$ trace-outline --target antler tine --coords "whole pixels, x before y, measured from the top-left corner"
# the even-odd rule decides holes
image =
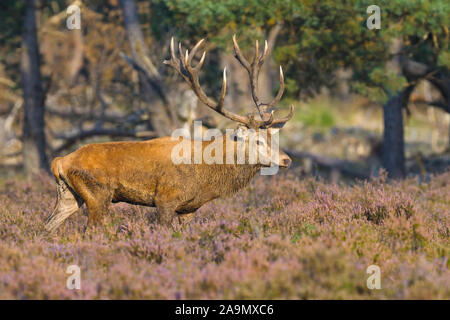
[[[235,55],[236,58],[246,70],[250,73],[250,64],[245,58],[242,53],[236,40],[236,35],[234,34],[232,38],[234,47]]]
[[[218,108],[218,110],[223,111],[223,106],[226,93],[227,82],[226,71],[226,66],[223,71],[223,77],[222,84],[221,95],[219,99]]]
[[[200,47],[203,43],[205,39],[204,38],[197,42],[197,43],[194,47],[189,55],[188,60],[188,64],[191,64],[191,62],[193,58],[197,52]]]
[[[277,94],[273,100],[269,103],[267,104],[267,108],[273,107],[275,105],[280,101],[284,92],[285,86],[284,80],[284,76],[283,71],[281,65],[280,67],[280,86]]]
[[[254,59],[252,63],[252,66],[254,63],[254,65],[258,64],[258,68],[260,68],[263,64],[265,60],[266,56],[268,52],[268,44],[267,40],[265,40],[264,49],[261,55],[259,55],[259,44],[258,40],[256,40],[255,45],[255,52]]]
[[[196,67],[194,68],[196,71],[200,70],[204,62],[206,54],[206,51],[204,51],[200,60]]]
[[[170,46],[171,59],[162,61],[164,64],[172,66],[175,70],[176,69],[181,75],[182,73],[180,66],[180,61],[183,59],[178,58],[175,52],[174,43],[174,39],[172,36]]]
[[[252,65],[254,65],[257,61],[259,57],[259,43],[257,39],[255,41],[255,49],[254,58],[252,62]]]
[[[179,60],[181,63],[184,69],[187,70],[187,65],[185,57],[183,55],[183,51],[181,43],[182,42],[178,42],[178,48]]]
[[[171,59],[167,59],[163,60],[163,64],[170,65],[172,64],[172,62],[175,58],[175,54],[174,50],[173,45],[174,40],[172,36],[170,44],[170,49]]]
[[[271,110],[269,117],[267,120],[253,120],[254,126],[258,127],[259,128],[267,128],[265,129],[272,128],[282,128],[285,124],[288,121],[293,117],[294,113],[294,107],[295,106],[291,105],[289,114],[285,117],[284,118],[276,119],[274,117],[274,110]]]
[[[264,122],[264,126],[267,127],[268,127],[273,123],[274,119],[274,110],[271,110],[270,115],[269,113],[269,118],[266,120],[262,122]]]
[[[187,49],[186,48],[184,60],[186,67],[187,67],[191,66],[189,64],[188,58],[189,60],[189,50]]]
[[[280,128],[284,126],[284,124],[292,118],[294,114],[294,106],[292,105],[290,105],[290,111],[288,115],[286,117],[278,119],[273,120],[267,127],[268,128],[272,127],[275,128]]]
[[[171,37],[170,49],[171,53],[171,57],[174,61],[176,58],[174,46],[174,37]]]
[[[264,50],[260,58],[259,57],[259,61],[258,63],[260,68],[262,66],[265,60],[266,56],[268,52],[268,44],[266,39],[265,41],[265,45]]]

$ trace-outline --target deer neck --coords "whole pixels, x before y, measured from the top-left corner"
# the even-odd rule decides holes
[[[243,164],[224,165],[217,165],[217,169],[218,177],[220,182],[219,187],[221,195],[231,195],[235,193],[241,189],[246,187],[251,181],[261,167],[262,166],[257,164],[253,165]]]
[[[234,156],[235,162],[232,164],[219,165],[217,169],[222,177],[223,181],[222,187],[225,194],[230,195],[235,193],[239,190],[245,187],[250,183],[252,179],[261,168],[261,164],[238,164],[237,159],[237,142],[225,136],[223,141],[224,153],[224,163],[226,163],[226,143],[233,143]],[[248,156],[246,153],[246,158],[248,161]]]

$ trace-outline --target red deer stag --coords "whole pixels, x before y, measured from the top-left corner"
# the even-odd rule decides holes
[[[250,137],[249,132],[257,133],[263,130],[267,131],[263,138],[257,135],[256,144],[265,146],[264,152],[258,151],[258,160],[253,163],[226,163],[175,164],[171,157],[172,151],[180,142],[170,137],[164,137],[146,141],[134,142],[129,141],[89,144],[63,157],[58,157],[53,160],[51,168],[57,183],[57,202],[54,211],[48,218],[45,228],[50,232],[56,229],[64,220],[77,211],[82,204],[86,203],[88,214],[88,225],[97,225],[107,212],[111,202],[119,202],[156,207],[159,221],[170,226],[175,216],[194,212],[208,201],[234,193],[248,184],[260,168],[270,166],[288,167],[292,160],[280,150],[274,158],[271,150],[271,138],[274,132],[283,126],[293,115],[294,110],[292,105],[289,115],[280,119],[275,119],[272,108],[281,100],[284,89],[284,77],[280,66],[280,87],[278,93],[270,103],[264,103],[259,100],[257,93],[259,71],[267,54],[267,42],[261,55],[256,40],[255,53],[251,63],[244,58],[233,35],[235,57],[247,71],[250,78],[251,94],[257,109],[247,116],[238,115],[224,108],[224,99],[226,92],[226,70],[224,69],[221,95],[217,102],[208,97],[199,84],[198,73],[205,60],[205,52],[196,66],[191,65],[192,59],[205,40],[200,40],[190,53],[187,49],[184,56],[180,44],[178,57],[175,52],[173,37],[170,45],[171,59],[163,62],[177,70],[204,104],[225,117],[239,123],[239,127],[231,134],[222,136],[223,159],[228,158],[231,151],[235,161],[239,143],[244,143],[246,160],[251,156],[249,149]],[[212,141],[200,141],[202,152]],[[188,142],[192,147],[199,142],[189,139]]]

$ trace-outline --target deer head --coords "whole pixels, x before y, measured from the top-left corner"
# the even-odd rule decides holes
[[[223,71],[223,76],[221,94],[217,102],[207,96],[200,85],[198,74],[205,60],[206,51],[204,51],[197,65],[192,67],[192,60],[200,48],[205,43],[203,38],[195,45],[191,51],[186,50],[184,56],[180,42],[178,45],[178,57],[175,52],[174,41],[173,36],[170,44],[171,58],[163,63],[174,67],[189,85],[200,101],[223,116],[239,124],[238,128],[230,135],[233,140],[244,143],[247,151],[246,158],[257,157],[259,165],[266,166],[276,165],[282,167],[288,167],[291,162],[290,158],[283,152],[278,149],[277,139],[273,138],[284,125],[288,121],[292,118],[294,111],[293,105],[290,106],[290,112],[286,117],[277,119],[274,116],[275,106],[280,100],[283,94],[285,88],[283,71],[280,65],[280,86],[277,94],[270,102],[264,103],[258,97],[258,79],[260,70],[268,53],[268,45],[266,40],[264,50],[260,54],[258,39],[255,43],[255,52],[251,63],[245,58],[241,51],[234,35],[233,40],[235,57],[246,70],[249,76],[252,98],[255,105],[255,110],[245,116],[234,113],[224,108],[224,102],[227,84],[226,67]],[[250,144],[256,144],[257,148],[252,148]],[[274,146],[277,149],[275,153]]]

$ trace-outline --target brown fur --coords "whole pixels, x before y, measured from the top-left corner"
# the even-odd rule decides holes
[[[58,197],[55,209],[48,219],[46,226],[47,231],[53,231],[69,216],[75,212],[82,204],[86,203],[90,224],[98,224],[107,212],[110,202],[121,202],[156,207],[160,222],[170,224],[176,214],[192,213],[205,203],[218,197],[230,195],[247,185],[260,168],[260,164],[250,165],[220,164],[174,164],[171,159],[172,148],[179,142],[167,137],[141,142],[113,142],[87,145],[64,157],[58,157],[53,160],[51,168],[58,185]],[[224,137],[223,149],[226,149],[226,141],[232,141]],[[202,150],[206,145],[212,142],[202,142]]]

